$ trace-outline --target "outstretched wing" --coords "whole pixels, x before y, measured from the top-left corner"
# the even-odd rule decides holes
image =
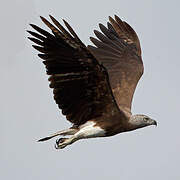
[[[115,20],[109,16],[110,23],[107,23],[107,29],[104,25],[100,24],[98,25],[103,33],[95,30],[94,32],[98,39],[90,38],[93,43],[94,43],[96,47],[92,46],[88,46],[89,49],[94,55],[107,69],[109,76],[110,83],[112,88],[113,94],[118,105],[120,109],[128,113],[132,112],[131,111],[131,105],[134,92],[137,84],[139,80],[143,73],[143,65],[141,57],[141,52],[139,40],[135,32],[130,25],[123,21],[115,15]]]
[[[111,111],[119,111],[118,107],[114,99],[110,86],[106,69],[101,65],[98,62],[90,52],[81,41],[67,22],[63,20],[69,32],[54,18],[50,16],[51,19],[55,25],[53,25],[48,21],[45,18],[41,17],[42,21],[51,29],[53,34],[51,34],[35,25],[31,24],[31,26],[39,33],[28,31],[33,37],[29,37],[30,40],[37,44],[32,46],[36,49],[42,53],[37,55],[43,59],[43,63],[45,64],[48,76],[50,75],[49,79],[50,83],[50,88],[53,88],[54,98],[60,109],[62,109],[62,114],[66,116],[67,119],[75,125],[79,125],[84,123],[89,120],[95,118]]]

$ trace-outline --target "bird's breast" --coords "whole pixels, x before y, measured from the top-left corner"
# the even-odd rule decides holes
[[[94,125],[99,127],[105,131],[105,136],[112,136],[117,134],[123,132],[127,131],[128,125],[127,123],[128,121],[127,117],[123,115],[120,114],[122,113],[117,113],[109,115],[104,115],[104,116],[94,120],[96,123],[96,125]]]

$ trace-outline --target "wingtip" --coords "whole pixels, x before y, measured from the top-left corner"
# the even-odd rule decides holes
[[[118,22],[122,22],[121,18],[116,15],[114,15],[116,21]]]
[[[40,16],[40,19],[44,22],[47,20],[42,16]]]
[[[118,17],[118,16],[114,14],[114,18],[117,19]]]
[[[88,38],[93,42],[95,40],[97,40],[93,37]]]
[[[28,39],[32,41],[32,37],[27,37]]]
[[[40,19],[43,20],[45,18],[42,16],[40,16]]]
[[[110,16],[109,17],[109,21],[112,22],[115,20]]]
[[[32,34],[32,31],[28,30],[26,30],[27,33]]]
[[[99,27],[102,32],[102,29],[107,29],[105,25],[104,27],[104,25],[100,23],[99,26]]]
[[[29,24],[33,29],[37,30],[35,29],[40,28],[36,25],[31,23]]]
[[[54,18],[50,13],[49,15],[50,19],[54,19]]]
[[[105,26],[101,23],[99,23],[99,27],[102,28],[100,27]]]
[[[53,17],[53,16],[49,14],[50,19],[54,22],[55,21],[57,20]]]
[[[93,31],[95,35],[99,32],[96,30]]]
[[[50,18],[52,22],[56,24],[61,24],[55,19],[57,18],[55,18],[51,15],[49,15]]]
[[[46,18],[45,18],[42,16],[40,16],[40,18],[44,23],[47,22]]]
[[[29,23],[29,24],[32,28],[34,25],[35,24]]]
[[[69,25],[65,19],[62,19],[62,20],[66,26],[68,25],[69,27]]]
[[[111,19],[113,18],[110,16],[108,16],[109,21]]]

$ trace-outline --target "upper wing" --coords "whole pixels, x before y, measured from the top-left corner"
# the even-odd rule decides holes
[[[126,112],[131,113],[131,105],[134,92],[137,84],[139,80],[143,73],[143,65],[141,57],[141,52],[139,40],[135,32],[130,25],[120,19],[119,17],[115,16],[115,20],[109,17],[110,22],[107,23],[107,29],[103,24],[98,24],[103,34],[95,30],[95,34],[99,40],[91,37],[91,41],[96,45],[96,47],[92,46],[88,46],[89,49],[100,62],[107,68],[110,82],[114,97],[120,109]]]
[[[75,125],[80,125],[91,119],[109,112],[119,111],[118,107],[114,99],[110,86],[106,69],[101,65],[98,62],[81,41],[67,22],[65,20],[64,22],[69,32],[54,18],[50,16],[51,19],[55,25],[55,26],[45,19],[46,18],[41,17],[42,21],[52,30],[53,35],[35,25],[31,24],[31,26],[39,33],[28,31],[33,36],[28,38],[39,46],[33,45],[35,49],[42,53],[37,55],[44,60],[43,62],[45,65],[47,70],[47,74],[51,75],[49,79],[50,83],[50,87],[53,88],[54,98],[60,109],[62,109],[62,113],[66,115],[67,119]]]

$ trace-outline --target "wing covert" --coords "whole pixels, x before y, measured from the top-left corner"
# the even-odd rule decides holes
[[[110,24],[108,21],[106,28],[104,25],[100,24],[99,25],[101,32],[95,30],[94,33],[98,39],[90,38],[95,46],[88,46],[89,49],[97,59],[100,62],[106,67],[109,75],[110,84],[116,101],[118,105],[119,109],[123,110],[124,112],[131,113],[131,105],[134,92],[137,84],[139,80],[143,73],[143,63],[141,57],[141,50],[139,40],[137,35],[133,29],[130,25],[123,21],[117,16],[115,14],[115,21],[113,18],[109,17]]]

